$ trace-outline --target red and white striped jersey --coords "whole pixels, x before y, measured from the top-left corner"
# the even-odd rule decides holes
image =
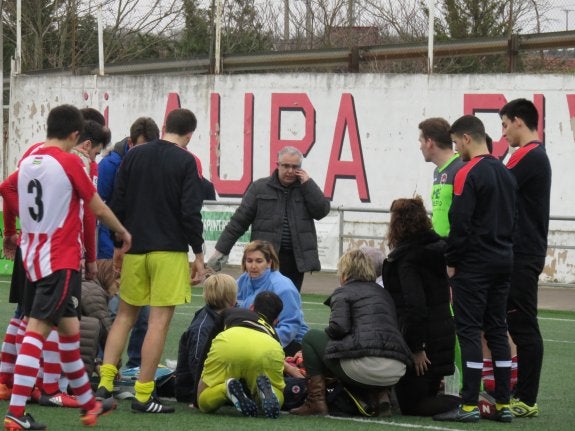
[[[79,158],[56,147],[41,147],[33,154],[22,160],[18,173],[18,196],[21,227],[21,245],[23,259],[29,280],[34,281],[43,278],[58,270],[67,269],[79,270],[81,254],[81,235],[82,227],[80,198],[89,203],[96,191]]]

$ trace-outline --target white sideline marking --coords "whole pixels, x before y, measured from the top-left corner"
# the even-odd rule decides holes
[[[575,319],[556,318],[541,317],[538,317],[538,320],[542,320],[557,321],[571,322],[575,322]]]
[[[543,339],[544,342],[551,342],[562,343],[571,344],[575,344],[575,341],[559,340],[547,339]]]
[[[463,431],[465,430],[454,428],[449,428],[437,426],[429,425],[422,425],[405,423],[401,423],[359,418],[338,417],[332,416],[327,416],[327,418],[335,420],[348,421],[358,422],[363,423],[370,423],[379,424],[383,426],[392,426],[405,428],[416,429],[428,430],[443,431]]]

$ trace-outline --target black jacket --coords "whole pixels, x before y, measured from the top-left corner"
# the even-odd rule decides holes
[[[544,147],[538,142],[532,142],[519,149],[513,154],[508,162],[507,167],[515,177],[518,185],[518,199],[517,203],[518,213],[518,220],[513,239],[513,248],[515,253],[545,257],[547,253],[547,242],[550,210],[551,168],[550,162]]]
[[[202,236],[203,228],[201,212],[203,201],[202,187],[194,156],[186,150],[173,143],[161,140],[155,140],[143,145],[135,146],[126,154],[118,171],[111,208],[118,218],[132,235],[133,240],[131,249],[127,252],[134,254],[156,251],[188,251],[188,243],[196,254],[202,252],[203,240]]]
[[[383,357],[398,360],[408,366],[411,365],[411,353],[398,328],[395,308],[392,299],[387,291],[374,282],[352,281],[345,283],[335,291],[325,303],[331,307],[329,325],[325,330],[330,339],[326,348],[325,359],[339,359],[358,358],[370,356]]]
[[[476,156],[459,170],[455,178],[453,201],[449,211],[450,231],[447,242],[447,248],[445,256],[447,265],[461,271],[476,273],[491,273],[498,274],[511,272],[513,261],[513,235],[516,219],[516,198],[517,184],[509,170],[495,157],[488,155]]]
[[[388,256],[383,265],[383,277],[385,289],[390,293],[395,303],[400,329],[412,353],[425,350],[430,363],[430,372],[439,375],[451,375],[454,371],[455,326],[450,310],[450,296],[444,256],[445,242],[434,231],[429,231],[414,240],[399,245]]]
[[[317,237],[314,220],[320,220],[330,212],[330,204],[317,184],[311,179],[302,184],[297,182],[288,187],[282,186],[278,178],[277,169],[270,177],[262,178],[252,183],[246,192],[240,205],[231,218],[217,242],[215,248],[226,256],[240,236],[244,234],[251,225],[251,240],[264,240],[272,243],[277,253],[280,249],[284,213],[287,205],[287,216],[290,227],[293,251],[299,272],[319,271],[321,267],[318,254]]]

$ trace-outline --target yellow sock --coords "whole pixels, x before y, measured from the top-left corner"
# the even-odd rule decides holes
[[[496,403],[496,410],[498,411],[502,409],[503,408],[509,408],[509,403],[502,404],[498,403]]]
[[[134,387],[135,391],[135,397],[140,403],[144,403],[149,400],[154,389],[154,381],[145,382],[141,382],[137,380]]]
[[[472,412],[473,410],[477,408],[477,406],[473,405],[462,405],[462,410],[466,412]]]
[[[113,383],[118,371],[117,367],[113,365],[109,364],[103,364],[100,368],[100,381],[98,387],[105,387],[108,391],[113,392]]]

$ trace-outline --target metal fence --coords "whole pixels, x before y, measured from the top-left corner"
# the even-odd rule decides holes
[[[338,221],[338,259],[349,249],[364,246],[376,247],[387,253],[386,234],[390,216],[389,209],[378,208],[342,207],[332,207],[331,213],[337,213]],[[555,265],[555,256],[575,249],[575,217],[567,216],[552,216],[550,218],[550,226],[547,269]],[[540,286],[575,288],[575,282],[568,280],[553,281],[548,279],[540,281]],[[207,209],[212,205],[225,205],[230,207],[231,212],[240,204],[230,201],[218,201],[216,202],[205,202]],[[570,262],[571,268],[575,262]]]

